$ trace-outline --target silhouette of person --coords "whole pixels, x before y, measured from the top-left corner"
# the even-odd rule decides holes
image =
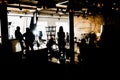
[[[26,28],[26,33],[23,34],[23,37],[25,37],[25,43],[27,51],[29,51],[29,46],[33,52],[34,49],[33,48],[33,43],[35,39],[35,36],[34,35],[29,28]]]
[[[18,39],[19,40],[22,51],[24,50],[23,40],[22,42],[23,39],[23,36],[21,32],[20,33],[20,28],[21,27],[17,26],[15,31],[15,35],[16,39]]]
[[[69,44],[69,40],[70,36],[69,38],[69,34],[70,33],[66,32],[66,43]]]
[[[39,39],[41,40],[43,35],[42,31],[39,31]]]
[[[63,26],[60,26],[59,31],[57,34],[58,38],[58,46],[60,54],[62,50],[63,53],[65,50],[65,44],[66,46],[65,39],[65,32],[63,30]]]
[[[96,59],[97,47],[96,48],[97,37],[95,32],[91,32],[89,35],[89,39],[88,50],[89,51],[88,58],[88,62],[89,68],[91,68],[95,67],[96,61]]]
[[[79,45],[80,55],[79,54],[78,58],[81,63],[81,58],[82,60],[82,61],[85,65],[87,63],[87,59],[88,55],[87,57],[88,51],[87,53],[88,49],[88,44],[87,44],[85,39],[83,39],[85,38],[81,39],[81,41]]]
[[[50,38],[46,45],[48,50],[50,54],[50,59],[51,59],[53,55],[51,54],[53,54],[53,50],[52,47],[55,43],[54,39],[52,38]]]
[[[95,42],[97,40],[97,36],[96,36],[95,32],[90,32],[89,35],[89,45],[93,47],[96,47]]]

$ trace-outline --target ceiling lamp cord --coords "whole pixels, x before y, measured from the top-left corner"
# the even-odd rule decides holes
[[[20,6],[21,0],[19,0],[19,9],[22,10],[22,7]]]

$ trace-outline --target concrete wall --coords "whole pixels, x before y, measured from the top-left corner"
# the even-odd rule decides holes
[[[97,15],[95,16],[89,16],[86,18],[84,18],[80,16],[78,17],[79,16],[74,16],[74,36],[78,38],[79,39],[83,38],[82,37],[81,35],[85,33],[89,33],[89,32],[93,31],[99,34],[101,32],[101,28],[104,23],[103,20],[103,16],[101,15]],[[41,22],[42,21],[46,21],[48,26],[57,26],[57,32],[60,25],[56,25],[56,22],[66,22],[68,25],[62,26],[64,27],[64,31],[67,32],[69,32],[69,21],[69,17],[63,18],[65,17],[60,16],[62,17],[56,16],[58,17],[53,16],[49,16],[45,17],[41,16],[42,17],[39,17],[38,21]]]
[[[98,15],[94,16],[89,16],[85,18],[84,18],[80,16],[79,17],[77,16],[74,17],[74,29],[75,35],[74,33],[75,37],[76,37],[80,39],[83,37],[81,35],[85,33],[90,33],[88,32],[94,31],[96,33],[100,33],[101,31],[101,26],[102,26],[104,22],[103,23],[103,19],[102,15]]]

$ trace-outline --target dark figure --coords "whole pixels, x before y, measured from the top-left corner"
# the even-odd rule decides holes
[[[96,58],[97,60],[96,56],[97,58],[96,54],[98,53],[97,50],[97,45],[96,47],[97,43],[96,45],[97,39],[95,32],[91,32],[89,35],[89,39],[88,50],[89,51],[88,58],[88,62],[89,70],[95,69],[96,63]]]
[[[87,53],[88,49],[88,44],[87,44],[85,39],[82,39],[80,44],[79,45],[80,55],[78,57],[80,63],[83,62],[81,63],[86,64],[87,62],[87,57],[88,51]]]
[[[39,30],[39,40],[41,40],[43,35],[41,30],[40,32]]]
[[[52,37],[51,40],[50,38],[46,45],[48,50],[50,54],[50,57],[49,58],[51,59],[53,55],[51,54],[53,54],[53,50],[52,47],[55,43],[55,41],[53,39]]]
[[[63,27],[61,26],[60,26],[58,34],[57,32],[58,38],[58,46],[60,54],[62,51],[64,54],[65,48],[65,44],[66,46],[65,39],[65,32],[63,31]]]
[[[66,32],[66,43],[69,44],[70,39],[69,34],[70,33]]]
[[[34,50],[33,47],[33,43],[35,39],[35,37],[33,33],[31,32],[29,28],[26,28],[26,33],[23,34],[23,35],[25,38],[25,43],[27,51],[29,51],[29,47],[32,49],[30,50]]]
[[[96,32],[92,32],[90,33],[89,34],[89,45],[93,47],[93,46],[96,47],[95,41],[97,41],[97,37],[95,33]]]
[[[15,31],[15,35],[16,39],[18,39],[19,40],[22,51],[24,50],[23,40],[23,36],[21,32],[20,33],[20,28],[21,27],[17,26]]]

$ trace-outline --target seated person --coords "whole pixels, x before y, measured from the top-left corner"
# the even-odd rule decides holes
[[[52,46],[56,43],[55,42],[53,38],[50,38],[46,45],[48,50],[50,54],[50,58],[52,58],[53,50]]]

